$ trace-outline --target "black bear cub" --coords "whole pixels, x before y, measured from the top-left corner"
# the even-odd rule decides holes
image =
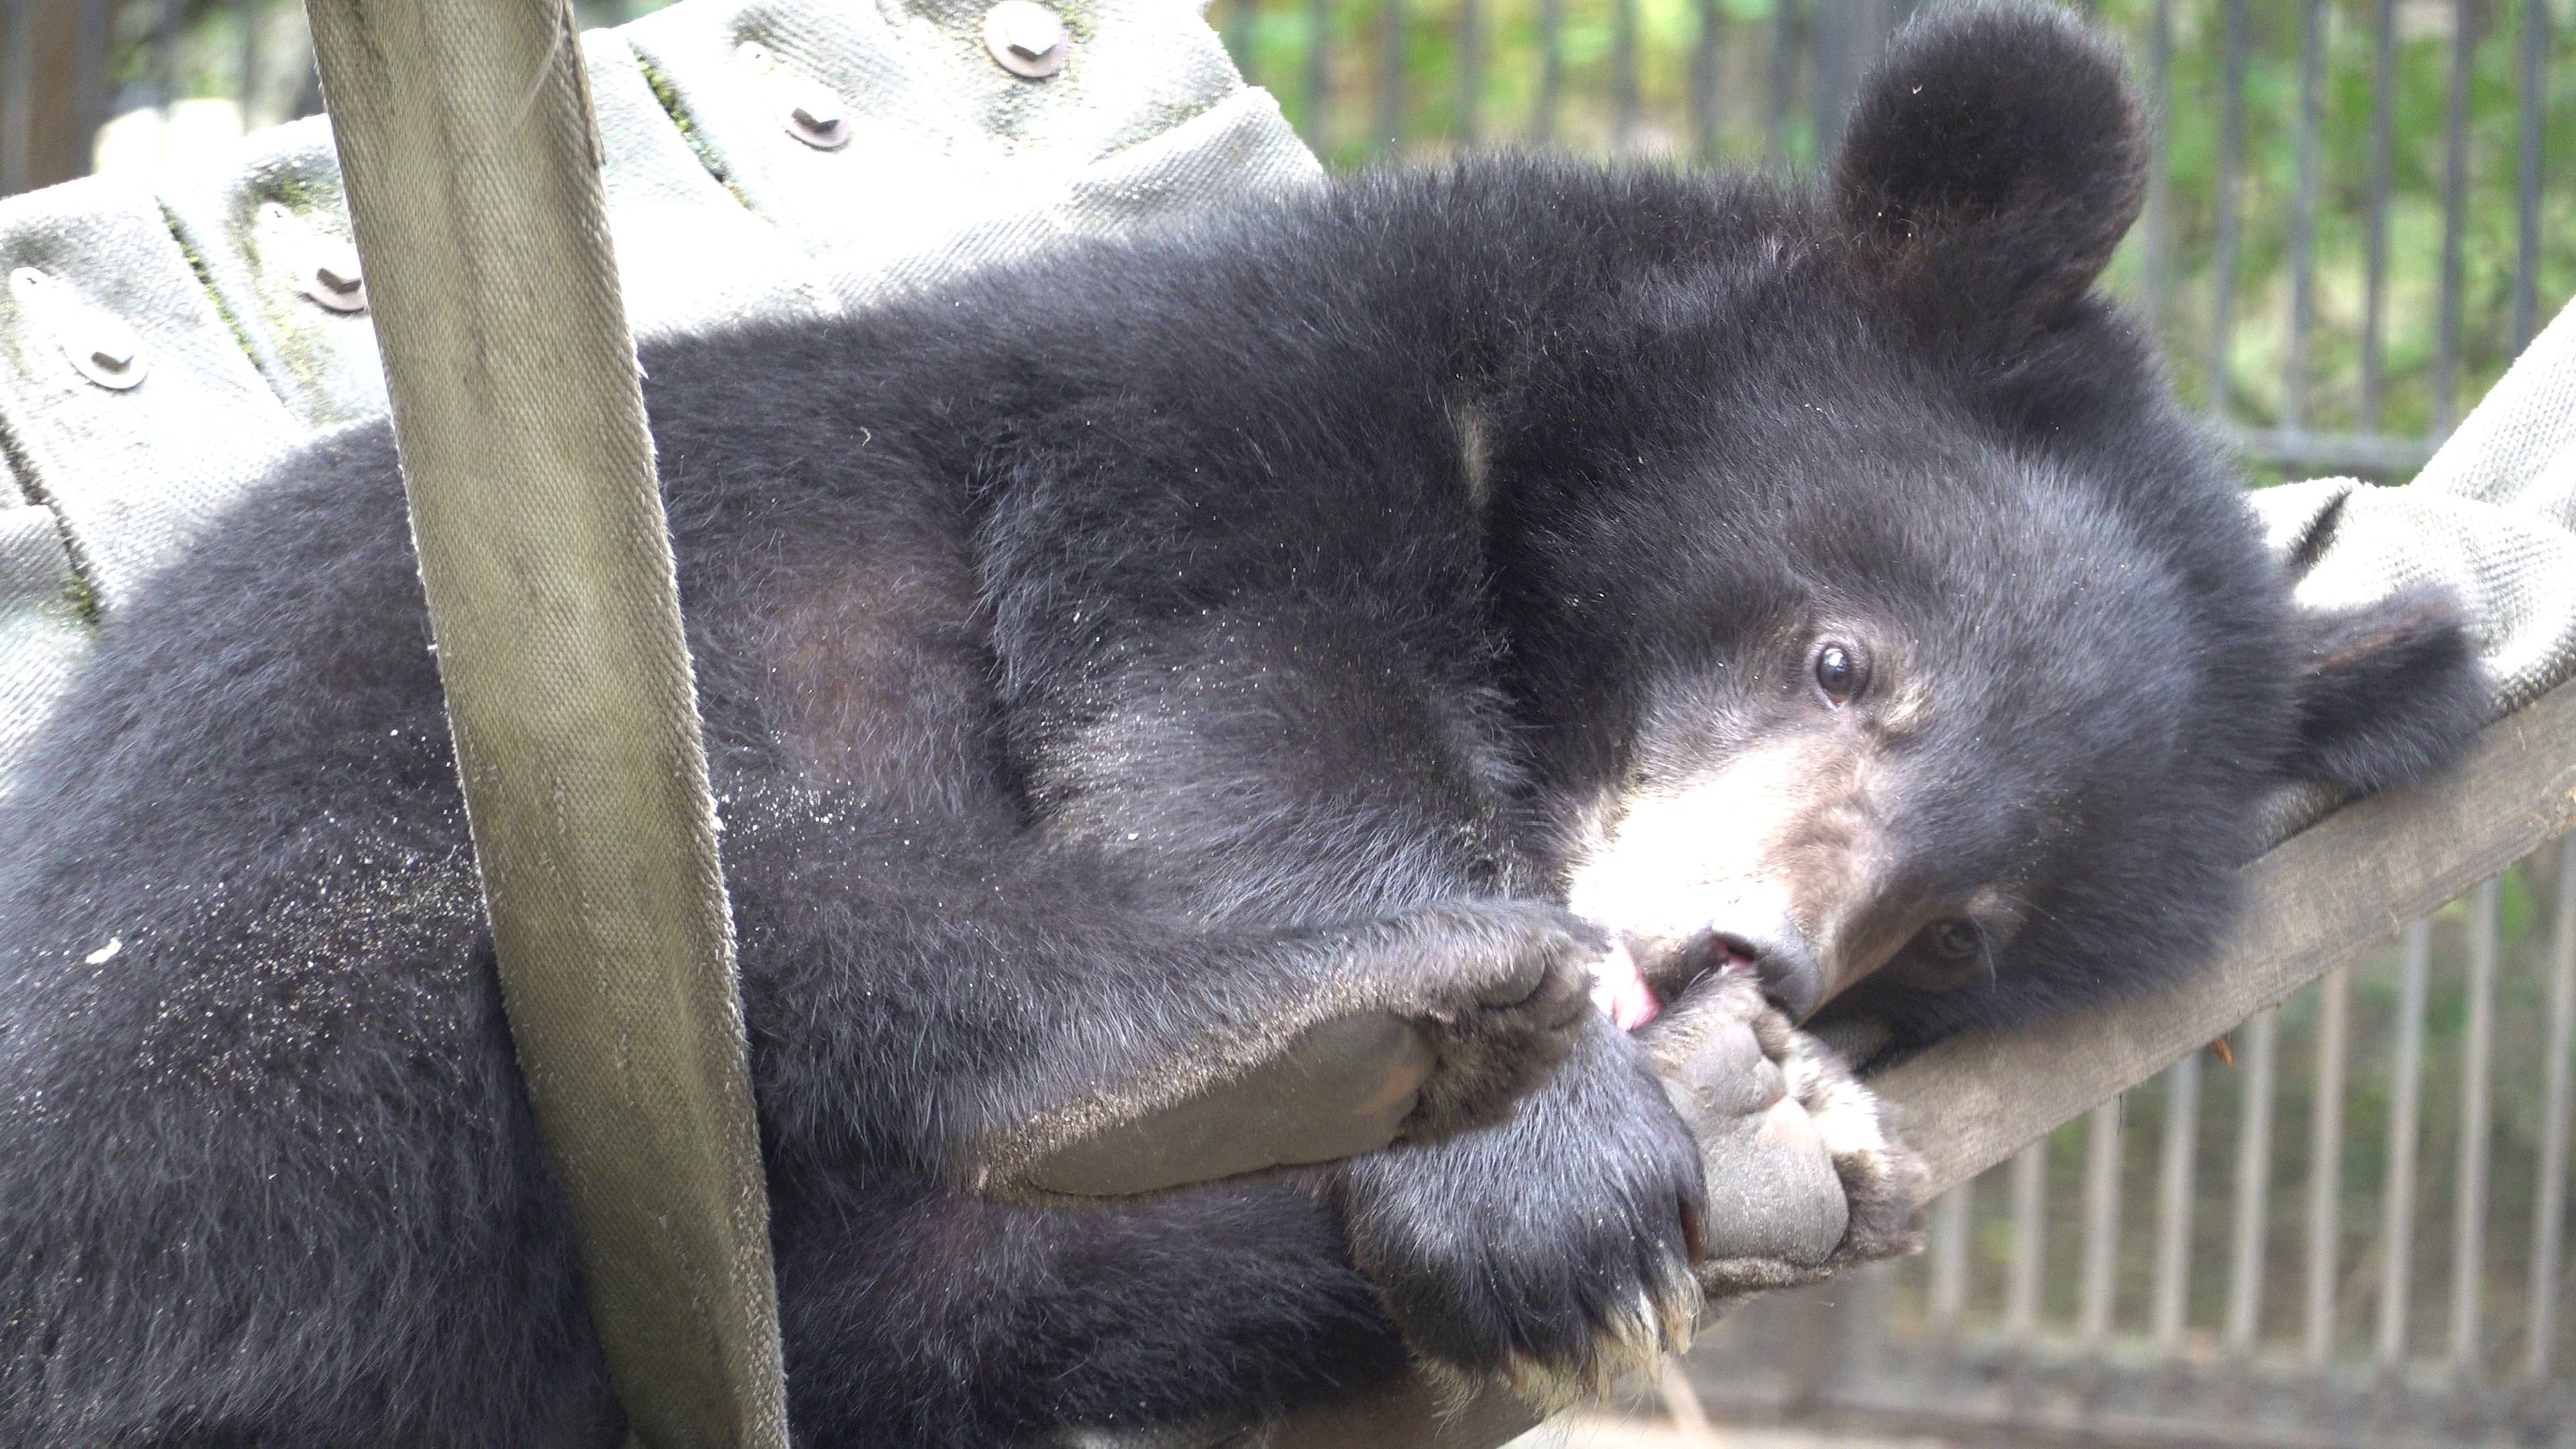
[[[1942,9],[1908,30],[1868,84],[1827,185],[1496,160],[1243,201],[1146,237],[1066,247],[838,322],[760,325],[653,350],[647,383],[721,807],[773,1204],[795,1433],[805,1445],[973,1445],[1304,1402],[1389,1375],[1412,1353],[1461,1373],[1579,1381],[1689,1309],[1703,1198],[1697,1150],[1633,1040],[1584,1001],[1585,972],[1624,958],[1667,994],[1707,971],[1756,973],[1789,1011],[1876,1011],[1912,1036],[2113,991],[2191,963],[2222,925],[2254,802],[2298,776],[2375,788],[2431,769],[2474,728],[2481,694],[2462,626],[2440,599],[2319,618],[2296,611],[2213,442],[2173,401],[2142,336],[2091,288],[2137,207],[2145,142],[2119,63],[2069,19],[2035,6]],[[317,445],[123,611],[0,815],[0,1443],[612,1445],[619,1426],[501,1017],[388,433],[373,425]],[[1433,1051],[1399,1144],[1336,1164],[1077,1206],[1029,1185],[1031,1151],[1241,1072],[1295,1032],[1357,1010],[1418,1020]]]

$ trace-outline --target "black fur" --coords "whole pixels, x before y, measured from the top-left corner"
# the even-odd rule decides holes
[[[807,1444],[993,1445],[1057,1424],[1132,1424],[1301,1402],[1391,1373],[1405,1342],[1471,1372],[1522,1359],[1575,1375],[1671,1272],[1699,1193],[1697,1154],[1631,1041],[1587,1014],[1562,1068],[1502,1124],[1316,1172],[1081,1209],[978,1197],[980,1175],[1024,1122],[1156,1065],[1184,1075],[1223,1021],[1278,1021],[1482,951],[1566,960],[1589,937],[1548,906],[1581,806],[1676,758],[1711,763],[1799,724],[1784,649],[1822,617],[1858,621],[1940,704],[1890,811],[1915,857],[2014,891],[2029,909],[1980,990],[1858,993],[1919,1032],[2095,994],[2194,960],[2218,927],[2250,804],[2292,768],[2366,784],[2413,775],[2465,733],[2474,675],[2444,605],[2416,603],[2396,631],[2297,624],[2217,449],[2178,407],[2132,326],[2083,288],[2133,207],[2134,109],[2093,42],[2039,9],[1986,7],[1915,27],[1869,89],[1836,192],[1509,160],[1347,182],[1125,242],[1077,245],[838,323],[767,324],[653,351],[647,383],[721,807],[771,1183],[796,1434]],[[317,446],[121,613],[0,819],[0,1433],[5,1444],[607,1444],[619,1431],[571,1271],[563,1199],[534,1137],[501,1021],[389,442],[380,425]],[[1566,1017],[1537,1008],[1480,1097],[1518,1090],[1568,1047]]]

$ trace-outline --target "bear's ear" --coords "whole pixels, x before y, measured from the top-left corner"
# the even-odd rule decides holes
[[[2122,62],[2109,45],[2062,8],[2019,0],[1957,0],[1924,12],[1903,30],[1860,90],[1835,166],[1836,203],[1864,267],[1894,291],[1897,304],[1924,323],[2009,346],[2087,291],[2140,210],[2149,151],[2145,122]]]
[[[2325,780],[2369,790],[2418,781],[2456,756],[2485,722],[2490,690],[2462,611],[2447,593],[2418,589],[2353,609],[2296,612],[2291,623],[2297,734],[2282,769],[2289,778]]]

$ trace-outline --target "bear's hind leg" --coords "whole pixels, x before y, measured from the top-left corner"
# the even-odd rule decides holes
[[[1368,1282],[1350,1263],[1334,1213],[1296,1180],[1271,1176],[1086,1207],[1027,1206],[982,1200],[909,1179],[782,1192],[773,1236],[778,1248],[791,1413],[800,1443],[822,1449],[878,1445],[994,1449],[1056,1429],[1138,1427],[1254,1412],[1268,1414],[1382,1383],[1403,1367],[1403,1351]]]

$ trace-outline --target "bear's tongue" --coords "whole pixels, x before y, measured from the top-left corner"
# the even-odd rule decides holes
[[[1625,944],[1615,944],[1608,953],[1595,961],[1592,997],[1598,1007],[1623,1030],[1633,1031],[1651,1021],[1660,1012],[1660,1001]]]
[[[1599,1008],[1624,1030],[1634,1031],[1653,1020],[1661,1012],[1662,994],[1646,977],[1629,948],[1622,942],[1594,962],[1592,998]],[[1689,985],[1712,976],[1733,976],[1748,980],[1759,979],[1754,958],[1723,937],[1695,952],[1687,978],[1678,983],[1677,990],[1687,990]]]

